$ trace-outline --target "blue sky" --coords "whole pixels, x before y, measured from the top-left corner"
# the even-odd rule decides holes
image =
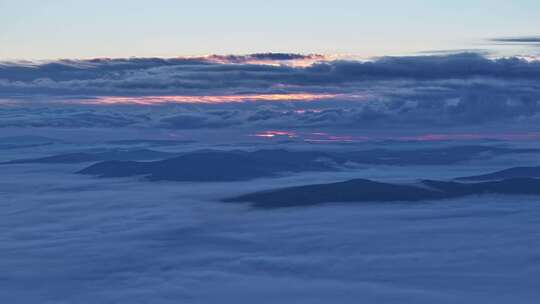
[[[0,59],[37,59],[146,56],[173,56],[265,52],[285,52],[343,54],[365,56],[398,55],[428,50],[471,48],[486,48],[485,39],[496,37],[536,35],[540,25],[540,2],[532,0],[510,1],[457,0],[453,1],[424,0],[402,1],[358,1],[346,0],[324,1],[249,1],[245,0],[223,1],[170,1],[166,0],[144,1],[139,0],[123,1],[67,1],[63,0],[47,1],[28,0],[12,1],[0,0]]]

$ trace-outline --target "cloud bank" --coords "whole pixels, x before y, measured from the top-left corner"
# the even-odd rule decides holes
[[[130,126],[172,129],[211,129],[227,127],[232,128],[261,129],[344,128],[365,130],[447,128],[481,126],[530,129],[538,125],[540,110],[540,61],[528,60],[515,57],[492,59],[473,53],[450,54],[430,56],[384,57],[368,61],[327,60],[320,55],[274,54],[270,53],[239,56],[212,56],[192,58],[147,58],[64,60],[43,63],[25,62],[5,62],[0,65],[0,92],[3,108],[0,127],[44,126],[63,127],[109,127]],[[311,62],[307,65],[294,64],[307,61]]]
[[[253,60],[266,60],[279,62],[283,60],[303,60],[307,58],[320,58],[314,55],[307,56],[288,54],[259,54],[244,56],[215,56],[195,58],[175,58],[171,59],[151,58],[65,60],[43,63],[21,62],[9,62],[0,64],[0,86],[3,95],[38,94],[113,95],[162,94],[199,94],[210,95],[214,94],[256,92],[260,93],[298,91],[354,91],[362,87],[364,81],[389,81],[406,80],[427,81],[449,79],[461,79],[484,78],[511,81],[540,79],[540,62],[515,58],[489,59],[473,52],[438,56],[385,57],[370,61],[320,61],[304,67],[293,66],[284,64],[278,65],[254,64],[244,63]]]
[[[390,204],[330,205],[282,210],[255,210],[244,205],[217,203],[218,199],[258,190],[316,182],[335,182],[336,175],[297,176],[280,179],[235,183],[146,183],[135,180],[104,180],[73,176],[79,165],[8,165],[1,172],[0,263],[2,285],[0,299],[2,303],[201,303],[218,303],[224,299],[237,303],[359,303],[396,303],[408,298],[415,303],[501,303],[538,298],[539,293],[536,282],[540,277],[537,265],[539,243],[530,241],[537,238],[540,212],[536,198],[477,197],[426,204]],[[385,167],[361,170],[362,174],[390,178],[397,176],[409,177],[418,170],[424,174],[446,174],[454,170],[473,170],[478,167],[469,165],[451,166],[444,170],[406,169]]]

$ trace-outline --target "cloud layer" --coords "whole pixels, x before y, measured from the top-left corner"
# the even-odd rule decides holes
[[[277,62],[324,58],[316,55],[305,56],[290,54],[259,54],[244,56],[215,56],[196,58],[175,58],[171,59],[151,58],[64,60],[37,64],[29,62],[4,63],[0,65],[0,86],[3,95],[36,94],[114,95],[161,94],[201,94],[205,95],[229,93],[257,92],[312,91],[356,91],[366,81],[387,81],[406,80],[429,81],[434,80],[484,78],[503,80],[540,80],[540,62],[509,58],[491,60],[474,53],[463,53],[438,56],[386,57],[367,62],[353,61],[320,61],[304,67],[293,66],[285,64],[275,65],[245,63],[259,60]]]
[[[385,57],[370,61],[326,61],[320,55],[260,54],[241,56],[216,56],[166,59],[150,58],[67,60],[46,63],[14,62],[0,64],[0,91],[3,98],[0,127],[44,126],[63,127],[110,127],[129,126],[180,129],[244,128],[248,129],[331,128],[344,128],[365,130],[447,128],[480,126],[530,129],[538,125],[540,110],[540,62],[516,58],[489,59],[473,52],[447,55],[402,57]],[[303,66],[293,63],[312,60],[311,64]]]
[[[504,303],[539,298],[537,282],[540,278],[537,261],[540,250],[538,235],[540,211],[536,198],[474,197],[465,199],[423,204],[340,204],[282,210],[255,210],[243,205],[219,203],[218,199],[264,189],[349,179],[351,175],[320,174],[232,183],[146,183],[133,179],[103,180],[72,175],[81,165],[32,165],[6,165],[0,173],[0,213],[0,278],[2,282],[0,302],[8,303],[179,303],[218,303],[226,299],[235,303],[359,303],[398,303],[404,298],[416,303]],[[435,176],[459,172],[475,173],[484,166],[468,164],[447,166],[444,170],[427,170],[423,167],[374,167],[360,169],[354,176],[376,176],[381,180],[408,178],[417,174]],[[45,148],[40,156],[51,154],[57,147],[52,145]]]

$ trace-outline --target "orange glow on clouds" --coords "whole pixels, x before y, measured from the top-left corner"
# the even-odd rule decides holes
[[[149,105],[153,105],[169,103],[205,103],[209,104],[224,103],[259,101],[310,101],[335,98],[341,95],[337,94],[326,94],[304,93],[293,93],[289,94],[259,94],[237,95],[210,95],[198,96],[190,95],[162,96],[139,96],[135,97],[115,96],[108,96],[98,97],[94,99],[80,101],[83,103],[103,105],[126,104]]]
[[[335,58],[330,55],[310,54],[312,55],[307,55],[303,58],[287,59],[282,60],[270,59],[258,59],[252,56],[248,55],[244,56],[240,56],[236,61],[227,56],[213,55],[207,55],[202,58],[215,63],[226,64],[245,64],[264,65],[279,66],[283,65],[295,67],[307,67],[319,62],[329,61]]]
[[[252,136],[259,137],[267,138],[282,137],[294,138],[298,136],[297,135],[295,132],[289,131],[273,131],[269,130],[271,131],[263,131],[252,135]]]
[[[341,134],[341,135],[319,132],[304,133],[300,132],[279,130],[281,131],[268,130],[259,132],[250,136],[268,139],[285,138],[294,138],[305,142],[314,143],[346,143],[387,140],[396,141],[428,142],[447,141],[464,141],[487,140],[527,141],[540,140],[540,132],[513,133],[501,133],[493,134],[471,133],[445,134],[425,134],[406,136],[368,136]]]

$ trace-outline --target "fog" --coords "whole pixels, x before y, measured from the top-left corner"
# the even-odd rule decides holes
[[[236,303],[403,303],[404,299],[411,303],[533,303],[540,295],[537,284],[540,279],[540,207],[537,197],[490,195],[432,202],[408,203],[341,203],[270,210],[254,208],[248,204],[222,203],[223,198],[254,191],[319,182],[331,182],[361,177],[389,181],[408,181],[423,178],[449,178],[489,171],[514,162],[535,160],[536,155],[512,156],[446,166],[364,166],[348,171],[305,173],[238,182],[206,183],[171,182],[150,182],[138,177],[104,179],[73,174],[88,164],[18,164],[1,166],[0,175],[0,302],[7,303]],[[73,146],[68,143],[47,145],[33,152],[42,156]],[[3,155],[3,159],[12,159],[18,154],[15,148]]]

